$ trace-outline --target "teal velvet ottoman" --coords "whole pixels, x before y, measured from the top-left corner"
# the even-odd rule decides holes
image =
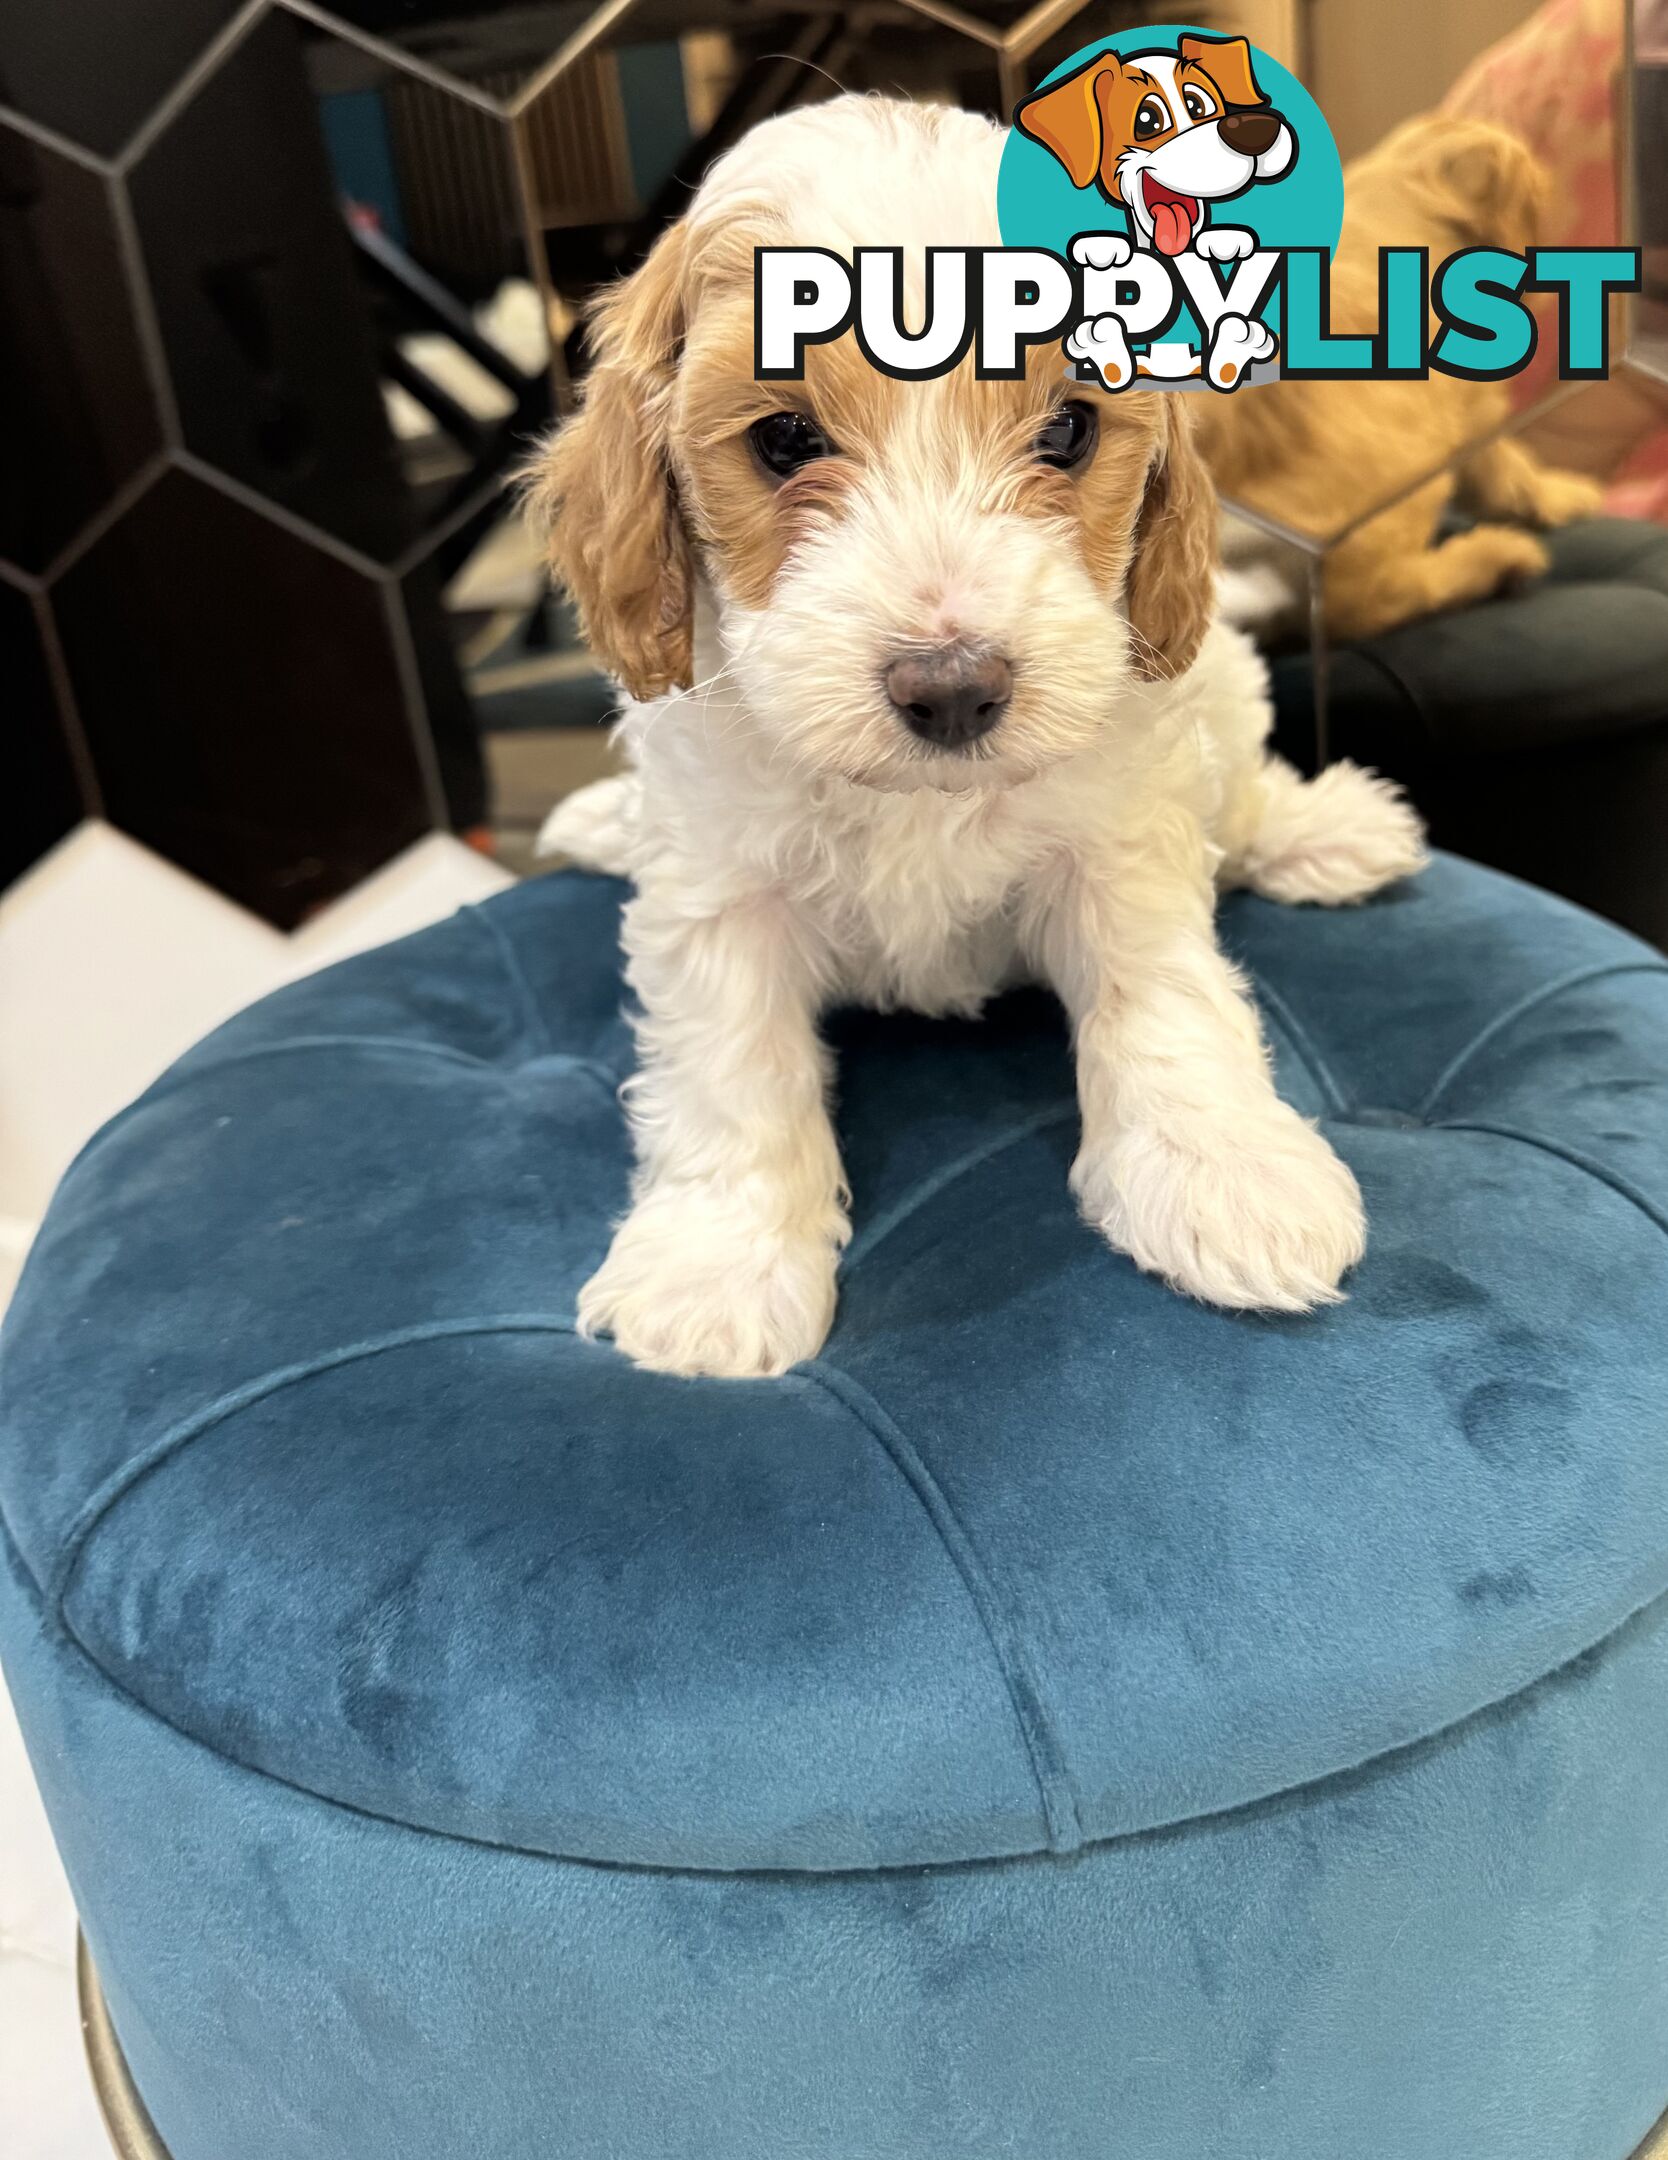
[[[124,2056],[175,2160],[1622,2160],[1668,2104],[1668,977],[1651,951],[1558,902],[1450,860],[1367,909],[1331,915],[1229,901],[1224,930],[1257,980],[1285,1091],[1329,1129],[1366,1189],[1374,1241],[1345,1306],[1308,1320],[1231,1317],[1186,1304],[1097,1243],[1074,1219],[1065,1184],[1076,1124],[1067,1045],[1050,1001],[1016,994],[975,1026],[853,1016],[834,1023],[857,1229],[826,1354],[780,1382],[686,1382],[637,1372],[570,1322],[626,1191],[616,885],[558,876],[283,992],[207,1040],[90,1144],[55,1201],[8,1320],[0,1375],[1,1649]]]

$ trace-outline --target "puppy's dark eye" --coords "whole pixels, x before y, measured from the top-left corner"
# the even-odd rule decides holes
[[[1169,109],[1162,99],[1154,94],[1143,98],[1135,116],[1132,131],[1135,141],[1141,141],[1163,132],[1172,125]]]
[[[785,410],[768,415],[753,424],[749,431],[749,438],[758,460],[771,475],[786,478],[808,463],[832,454],[833,446],[821,429],[803,413]]]
[[[1183,101],[1186,112],[1193,122],[1198,123],[1213,115],[1216,109],[1208,94],[1190,85],[1184,92]]]
[[[1081,463],[1093,448],[1098,437],[1098,419],[1095,409],[1084,401],[1071,401],[1062,405],[1051,417],[1036,437],[1034,451],[1040,462],[1059,469],[1068,469]]]

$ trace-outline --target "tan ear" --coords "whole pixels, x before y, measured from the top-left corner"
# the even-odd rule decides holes
[[[1134,637],[1136,671],[1151,681],[1179,676],[1191,666],[1212,616],[1215,600],[1218,510],[1216,493],[1193,438],[1193,422],[1180,395],[1168,392],[1157,397],[1165,411],[1166,439],[1150,474],[1138,519],[1126,586],[1126,612]]]
[[[1456,142],[1441,163],[1442,182],[1451,198],[1450,216],[1478,241],[1517,251],[1528,249],[1543,227],[1552,196],[1552,175],[1525,142],[1503,129],[1491,127]]]
[[[1102,54],[1090,60],[1070,77],[1033,95],[1016,107],[1015,122],[1021,132],[1050,151],[1067,171],[1075,187],[1085,188],[1092,184],[1100,168],[1104,144],[1103,122],[1097,87],[1102,77],[1121,71],[1116,54]]]
[[[604,296],[596,307],[593,337],[595,360],[580,409],[551,439],[533,476],[530,511],[546,528],[551,566],[578,606],[585,637],[634,698],[647,699],[692,682],[692,567],[670,460],[668,410],[684,322],[685,231],[680,224],[664,234],[640,269]]]
[[[1179,39],[1178,54],[1181,59],[1194,61],[1207,72],[1230,107],[1265,106],[1270,102],[1255,80],[1249,43],[1243,36],[1213,38],[1187,35]]]

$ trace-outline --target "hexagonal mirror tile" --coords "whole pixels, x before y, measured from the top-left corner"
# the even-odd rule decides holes
[[[0,559],[33,574],[44,570],[161,446],[162,429],[135,319],[133,292],[118,243],[111,181],[0,123],[0,321],[4,322],[0,401]]]
[[[101,537],[52,589],[62,644],[109,819],[173,861],[283,928],[292,927],[438,822],[438,788],[421,710],[414,708],[387,587],[190,474],[170,469]]]
[[[360,280],[295,19],[281,12],[270,15],[240,43],[148,148],[131,175],[132,202],[186,446],[214,468],[378,562],[396,560],[417,534],[417,521],[385,419],[369,305]]]
[[[0,105],[52,130],[99,157],[112,158],[124,147],[218,33],[237,13],[243,0],[73,0],[73,4],[52,4],[12,6],[6,10],[0,78]]]
[[[10,585],[0,584],[0,674],[6,705],[4,784],[0,786],[0,891],[80,821],[84,808],[71,754],[52,693],[34,598]]]

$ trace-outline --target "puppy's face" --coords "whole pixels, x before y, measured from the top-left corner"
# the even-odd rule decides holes
[[[715,600],[722,673],[785,765],[881,788],[1004,786],[1033,775],[1118,723],[1119,696],[1133,681],[1178,673],[1190,663],[1211,610],[1214,503],[1177,398],[1131,394],[1115,399],[1069,381],[1057,343],[1033,351],[1024,380],[977,382],[970,362],[936,382],[897,381],[872,368],[850,336],[807,351],[803,383],[754,380],[753,248],[761,234],[744,220],[697,220],[666,235],[645,267],[604,303],[585,408],[557,437],[542,485],[557,570],[578,596],[590,638],[637,697],[691,683],[693,594],[704,583]],[[815,217],[802,210],[792,237],[818,244]]]

